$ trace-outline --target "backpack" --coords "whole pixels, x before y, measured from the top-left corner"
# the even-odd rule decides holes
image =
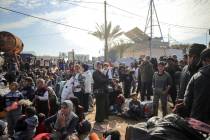
[[[145,118],[149,118],[153,116],[153,101],[142,101],[141,104],[143,111],[144,116]]]

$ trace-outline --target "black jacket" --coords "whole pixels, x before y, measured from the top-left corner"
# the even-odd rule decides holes
[[[108,86],[109,80],[103,73],[98,70],[97,70],[93,72],[93,78],[94,82],[93,87],[94,91],[96,89],[101,89],[106,90],[107,86]]]
[[[188,113],[189,113],[189,117],[191,117],[207,123],[210,123],[210,105],[209,107],[210,99],[210,65],[203,67],[194,75],[192,77],[187,87],[184,97],[184,101],[185,107]]]
[[[34,97],[35,91],[33,87],[34,86],[27,86],[23,87],[23,89],[21,91],[21,92],[23,95],[25,99],[30,99],[28,100],[33,101]]]
[[[184,97],[185,92],[187,85],[190,80],[192,76],[192,75],[189,70],[188,67],[189,66],[185,66],[182,71],[181,73],[180,82],[180,89],[177,96],[178,99],[183,99]]]

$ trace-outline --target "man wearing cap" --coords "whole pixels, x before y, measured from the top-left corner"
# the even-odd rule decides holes
[[[183,68],[180,79],[180,89],[177,96],[179,96],[176,98],[181,99],[183,99],[184,98],[184,94],[188,83],[189,82],[191,77],[196,73],[201,66],[200,62],[199,64],[200,58],[200,54],[206,47],[205,45],[201,44],[194,44],[190,46],[188,54],[188,65]]]
[[[203,66],[204,67],[200,68],[198,72],[194,75],[192,77],[189,83],[188,84],[184,97],[184,105],[188,114],[188,117],[191,117],[204,122],[210,124],[210,105],[209,107],[210,99],[210,48],[206,48],[208,49],[203,50],[201,54],[201,59]]]

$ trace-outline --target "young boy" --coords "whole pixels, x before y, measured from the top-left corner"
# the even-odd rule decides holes
[[[142,115],[142,111],[140,101],[138,99],[138,94],[136,93],[132,93],[131,96],[132,99],[129,104],[129,108],[128,112],[129,116],[133,119],[138,120],[140,119]]]
[[[158,65],[158,72],[155,72],[153,76],[153,92],[154,96],[153,101],[153,105],[154,115],[157,116],[158,114],[159,99],[160,101],[161,99],[162,114],[164,117],[167,113],[167,102],[168,92],[171,86],[172,81],[171,80],[171,76],[166,72],[165,71],[165,66],[164,62],[159,62]]]
[[[7,113],[7,117],[6,115],[8,126],[8,132],[9,136],[13,136],[14,132],[14,125],[21,114],[21,107],[22,106],[18,105],[18,100],[19,102],[22,98],[23,100],[23,96],[18,90],[18,83],[16,82],[12,82],[9,86],[10,92],[4,95],[4,100],[5,110]]]

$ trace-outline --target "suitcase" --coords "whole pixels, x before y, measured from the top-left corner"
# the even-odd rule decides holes
[[[145,118],[149,118],[153,116],[153,101],[144,101],[140,103],[142,104],[141,105],[143,109],[144,116]]]

